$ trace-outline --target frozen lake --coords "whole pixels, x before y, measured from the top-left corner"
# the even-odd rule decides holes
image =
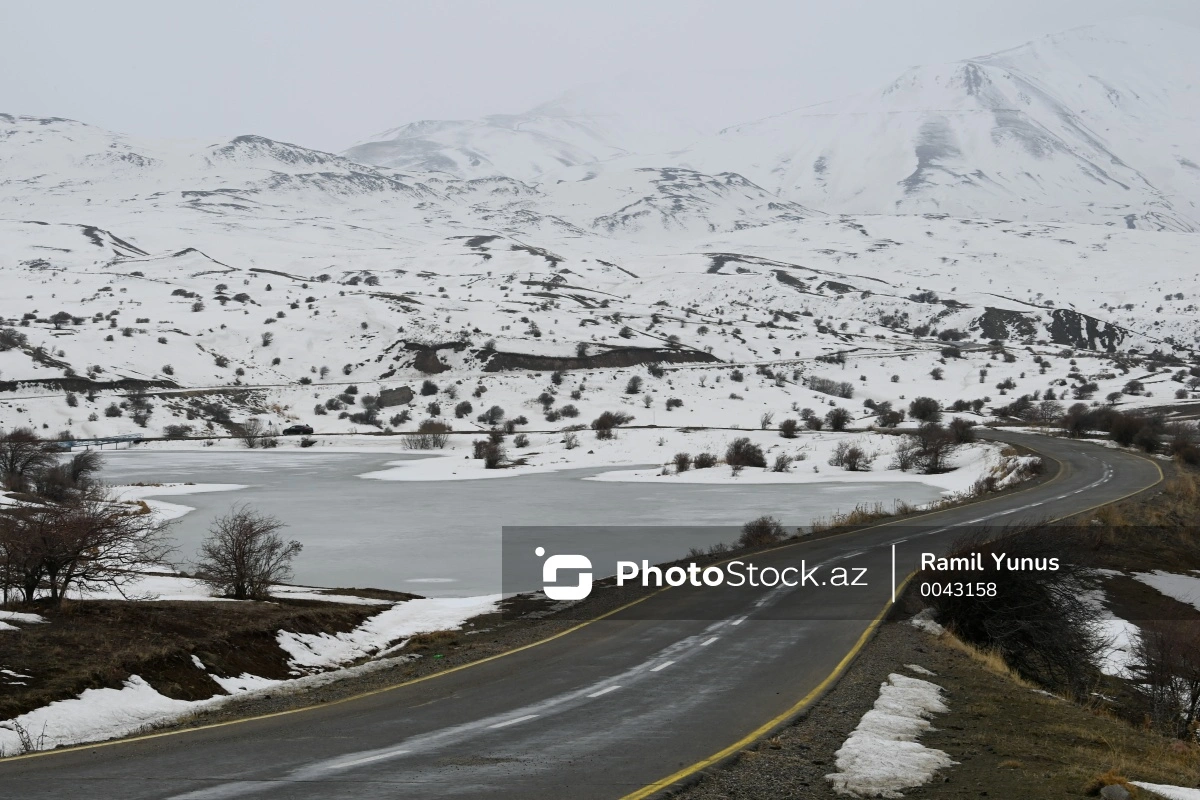
[[[582,480],[588,476],[626,467],[592,468],[478,480],[424,482],[382,481],[357,477],[393,462],[422,457],[391,454],[256,452],[107,452],[102,479],[110,484],[149,483],[245,484],[246,488],[234,491],[163,497],[164,501],[196,508],[173,525],[181,562],[193,558],[212,518],[226,512],[234,503],[246,503],[287,523],[282,535],[302,541],[304,549],[296,563],[296,582],[331,587],[377,587],[433,596],[486,594],[500,591],[500,537],[502,525],[646,526],[649,538],[655,526],[733,526],[726,531],[699,529],[689,547],[736,539],[736,528],[749,519],[769,513],[792,527],[861,503],[928,502],[941,496],[937,488],[915,483],[830,483],[799,485],[670,485]],[[683,557],[685,551],[666,553],[663,557]]]

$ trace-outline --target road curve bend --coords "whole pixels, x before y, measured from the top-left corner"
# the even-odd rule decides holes
[[[200,729],[0,761],[0,779],[5,795],[30,800],[66,797],[195,800],[230,798],[606,798],[644,798],[741,748],[802,709],[832,683],[866,641],[890,598],[893,545],[935,550],[946,548],[965,526],[995,526],[1063,518],[1150,488],[1163,476],[1154,461],[1092,443],[996,431],[987,436],[1033,448],[1059,465],[1053,477],[1028,489],[907,520],[783,547],[755,557],[756,565],[843,565],[870,570],[872,588],[853,594],[811,589],[749,591],[716,601],[711,593],[673,589],[653,595],[636,606],[538,645],[436,677],[332,705]]]

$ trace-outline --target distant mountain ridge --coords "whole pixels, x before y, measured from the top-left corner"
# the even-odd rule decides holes
[[[1189,76],[1200,75],[1200,34],[1148,19],[1066,31],[1007,51],[956,63],[914,68],[877,93],[796,111],[724,131],[682,155],[684,162],[704,171],[723,165],[798,203],[838,213],[948,213],[954,215],[1124,224],[1135,228],[1195,231],[1200,225],[1200,170],[1187,165],[1200,163],[1200,86]]]
[[[534,184],[569,180],[583,168],[590,174],[635,168],[684,168],[711,175],[734,172],[786,202],[831,213],[870,214],[942,213],[965,216],[1111,224],[1135,228],[1189,232],[1200,229],[1200,82],[1200,32],[1170,23],[1137,17],[1060,32],[1008,50],[953,63],[913,68],[877,92],[785,113],[704,136],[661,113],[640,94],[623,108],[620,93],[606,95],[591,109],[587,94],[560,99],[527,112],[468,121],[425,121],[394,128],[345,152],[350,159],[417,172],[438,171],[461,177],[503,175]]]

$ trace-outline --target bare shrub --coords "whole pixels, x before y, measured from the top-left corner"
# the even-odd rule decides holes
[[[285,525],[275,517],[258,512],[246,505],[234,506],[227,515],[215,519],[209,529],[209,536],[202,542],[196,567],[197,576],[224,596],[240,599],[268,600],[271,586],[291,579],[293,561],[303,548],[297,540],[286,541],[277,533]]]
[[[762,516],[744,524],[741,529],[741,533],[737,543],[741,547],[757,547],[776,543],[785,538],[786,532],[781,523],[775,518],[771,516]]]
[[[181,439],[188,438],[191,434],[193,430],[192,426],[181,424],[171,424],[164,427],[163,432],[164,437],[170,439]]]
[[[627,424],[633,420],[633,417],[623,412],[617,412],[605,411],[591,423],[591,427],[596,433],[596,438],[602,440],[615,438],[615,429],[622,425]]]
[[[959,417],[955,417],[947,424],[947,429],[950,436],[956,444],[964,444],[974,442],[976,438],[974,430],[975,424],[973,421]]]
[[[473,446],[474,459],[483,460],[486,469],[496,469],[502,466],[506,458],[506,452],[500,441],[490,440],[474,440]]]
[[[839,432],[845,430],[852,418],[850,412],[843,408],[833,408],[826,414],[825,421],[830,430]]]
[[[852,397],[855,389],[854,385],[849,382],[839,382],[826,378],[814,375],[808,377],[807,382],[808,388],[814,391],[848,399]]]
[[[693,465],[695,469],[702,469],[711,468],[717,464],[717,457],[711,453],[704,452],[696,455],[693,461]]]
[[[845,441],[838,443],[828,462],[831,466],[837,466],[849,471],[868,471],[874,457],[866,453],[861,446]]]
[[[494,405],[477,418],[480,423],[491,426],[498,424],[504,419],[505,413],[502,407]]]
[[[692,459],[690,454],[686,452],[679,452],[673,457],[673,462],[677,473],[682,473],[688,471],[691,467],[692,463]]]
[[[403,442],[406,449],[419,450],[426,450],[443,449],[448,443],[451,429],[449,425],[434,419],[426,419],[419,424],[416,432],[404,435]]]
[[[779,426],[779,431],[782,438],[792,439],[796,437],[799,424],[796,419],[789,418],[782,421]]]
[[[240,438],[247,448],[254,449],[260,446],[265,427],[261,419],[255,418],[249,418],[240,425]]]
[[[942,417],[939,402],[933,398],[927,397],[918,397],[911,402],[909,408],[909,416],[922,422],[939,422]]]
[[[778,454],[775,458],[771,471],[777,473],[785,473],[790,472],[790,469],[793,462],[793,458],[785,454]]]
[[[914,437],[905,437],[904,441],[898,446],[894,453],[893,460],[890,466],[894,469],[898,469],[902,471],[907,471],[916,467],[919,457],[919,452],[920,448]]]
[[[947,430],[935,422],[927,422],[919,427],[915,435],[917,446],[917,458],[915,466],[923,473],[931,475],[949,470],[948,460],[957,447],[953,438]]]
[[[726,449],[725,462],[732,467],[744,467],[748,466],[766,468],[767,464],[762,449],[747,437],[740,437],[730,442]]]

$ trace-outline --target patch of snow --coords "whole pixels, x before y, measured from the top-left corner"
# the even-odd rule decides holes
[[[1132,577],[1150,586],[1166,596],[1200,609],[1200,577],[1193,575],[1171,573],[1161,570],[1145,573],[1134,573]]]
[[[935,621],[933,609],[927,608],[915,615],[910,621],[913,626],[933,636],[939,636],[945,633],[945,628]]]
[[[146,503],[157,519],[163,522],[181,518],[195,509],[190,506],[149,499],[166,496],[180,496],[203,493],[233,491],[241,490],[248,487],[240,484],[186,484],[169,483],[155,486],[126,486],[114,487],[114,491],[119,501],[126,502],[140,501]]]
[[[911,671],[921,675],[930,676],[936,676],[936,673],[916,664],[908,664],[904,666]]]
[[[29,624],[44,623],[48,622],[45,618],[39,615],[31,613],[7,611],[0,611],[0,621],[4,621],[17,622]]]
[[[280,680],[263,678],[248,673],[244,673],[237,677],[221,677],[210,674],[210,678],[231,695],[273,687],[284,682]]]
[[[930,682],[893,673],[881,686],[880,693],[872,709],[865,714],[836,755],[837,772],[826,776],[837,793],[851,796],[901,798],[900,790],[926,784],[938,770],[957,764],[942,751],[925,747],[917,741],[921,734],[933,729],[929,721],[931,715],[949,711],[940,696],[943,688]]]
[[[1139,781],[1131,781],[1132,784],[1140,788],[1145,789],[1159,795],[1167,800],[1200,800],[1200,789],[1155,784]]]
[[[0,752],[11,754],[19,751],[20,743],[14,723],[24,728],[36,741],[43,737],[41,750],[87,741],[97,741],[127,734],[169,716],[182,715],[196,706],[195,702],[171,699],[158,692],[139,676],[131,675],[121,689],[86,689],[76,698],[55,702],[7,721],[0,723]]]
[[[1100,658],[1100,670],[1106,674],[1121,677],[1129,677],[1129,667],[1133,654],[1133,648],[1139,635],[1139,628],[1130,621],[1109,615],[1106,619],[1100,620],[1101,634],[1109,644]]]
[[[1117,617],[1110,611],[1104,601],[1105,596],[1103,590],[1092,590],[1085,593],[1083,600],[1096,608],[1101,615],[1097,621],[1098,633],[1106,642],[1105,650],[1100,654],[1098,666],[1104,674],[1120,677],[1129,677],[1129,665],[1139,633],[1139,628],[1130,621]],[[1124,573],[1114,572],[1114,576]]]
[[[354,630],[336,634],[306,634],[281,631],[277,636],[278,645],[288,653],[292,667],[305,672],[335,667],[377,654],[393,643],[419,633],[458,628],[466,619],[493,611],[500,595],[478,597],[417,599],[404,602],[373,616]]]

